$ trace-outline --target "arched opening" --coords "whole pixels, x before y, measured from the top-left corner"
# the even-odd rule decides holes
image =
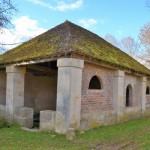
[[[93,76],[90,81],[89,85],[89,89],[101,89],[102,87],[101,83],[97,76]]]
[[[126,107],[132,106],[132,98],[133,92],[132,94],[132,89],[131,85],[128,85],[126,89]]]
[[[146,95],[149,95],[150,94],[150,90],[149,86],[147,86],[146,91]]]

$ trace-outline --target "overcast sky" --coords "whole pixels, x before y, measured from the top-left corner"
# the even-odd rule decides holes
[[[79,25],[97,34],[103,38],[106,34],[111,34],[120,39],[127,36],[131,36],[137,40],[139,32],[142,26],[150,21],[150,8],[147,8],[146,5],[145,0],[13,0],[19,10],[17,14],[12,21],[14,25],[14,29],[10,31],[6,31],[1,37],[2,42],[7,44],[8,43],[21,43],[36,36],[36,35],[40,34],[53,27],[67,20]],[[8,46],[7,48],[12,48],[12,46]]]

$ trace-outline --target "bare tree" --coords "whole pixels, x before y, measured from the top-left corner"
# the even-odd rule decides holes
[[[11,23],[11,19],[14,14],[16,11],[16,9],[12,1],[10,0],[0,0],[0,29],[5,28],[9,28],[12,24]]]
[[[3,32],[7,29],[9,29],[14,26],[12,24],[11,21],[11,20],[13,16],[16,12],[17,10],[14,4],[11,0],[0,0],[0,34],[6,34]],[[5,45],[9,45],[9,43],[7,44],[3,43],[1,38],[0,40],[0,50],[1,52],[6,50],[5,47]]]
[[[146,61],[149,66],[150,66],[150,23],[145,24],[141,29],[140,32],[139,37],[142,47],[142,53],[141,58]]]
[[[133,39],[133,38],[129,36],[130,37],[126,37],[120,40],[117,40],[114,36],[109,34],[110,35],[106,35],[105,38],[105,40],[117,47],[129,54],[130,56],[136,59],[137,59],[140,51],[140,46],[138,42]]]
[[[150,7],[150,0],[145,0],[146,6],[149,7]]]
[[[131,37],[129,36],[124,38],[120,41],[120,45],[121,49],[128,53],[128,54],[134,58],[137,58],[139,54],[140,50],[140,46],[138,42],[137,42]]]
[[[119,48],[119,42],[113,35],[109,34],[108,34],[104,37],[106,41],[110,43]]]

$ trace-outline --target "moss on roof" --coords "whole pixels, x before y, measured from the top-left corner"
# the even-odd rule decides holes
[[[13,49],[6,52],[0,56],[0,64],[3,64],[12,63],[36,59],[48,57],[48,58],[52,57],[52,56],[60,53],[64,54],[68,52],[73,52],[80,53],[84,55],[87,55],[96,59],[103,61],[107,63],[116,65],[116,66],[120,67],[134,71],[148,75],[150,75],[150,70],[149,70],[138,62],[122,51],[109,43],[97,35],[87,30],[68,21],[65,21],[65,22],[44,33],[17,47]]]

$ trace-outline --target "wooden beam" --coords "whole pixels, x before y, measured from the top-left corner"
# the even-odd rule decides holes
[[[27,65],[26,67],[30,69],[38,71],[43,72],[54,74],[56,74],[56,70],[54,69],[49,68],[41,66],[35,65]]]

